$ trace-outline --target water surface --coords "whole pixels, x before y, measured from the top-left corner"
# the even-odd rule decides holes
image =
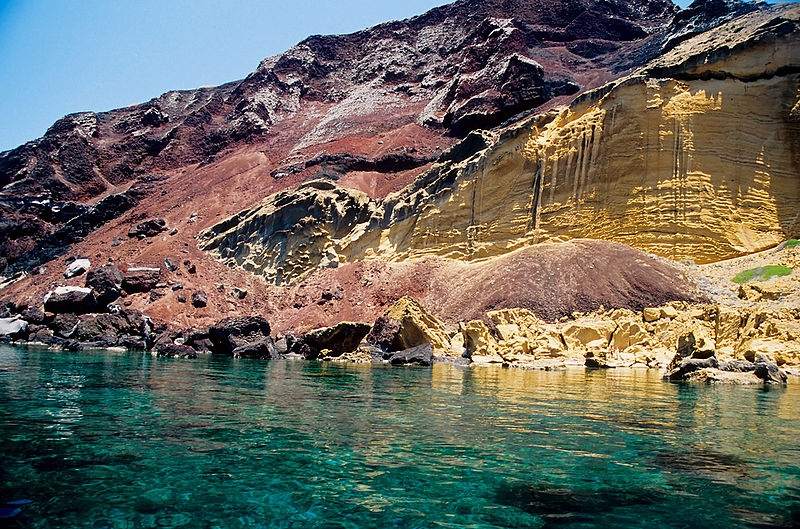
[[[547,372],[497,368],[464,368],[442,365],[426,368],[371,366],[289,361],[261,361],[212,356],[194,360],[162,359],[146,355],[109,352],[70,353],[0,346],[0,502],[29,499],[17,517],[0,521],[0,527],[184,528],[298,528],[687,527],[793,527],[800,523],[800,387],[760,387],[664,383],[652,370],[574,370]]]

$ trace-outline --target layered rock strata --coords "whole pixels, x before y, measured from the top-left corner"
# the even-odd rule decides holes
[[[373,258],[399,260],[433,255],[462,260],[485,259],[536,243],[584,237],[619,241],[670,258],[709,262],[767,248],[800,232],[800,160],[797,147],[800,143],[798,42],[800,7],[783,5],[749,13],[718,27],[712,35],[704,33],[674,45],[672,50],[625,79],[584,95],[568,107],[542,115],[501,133],[475,132],[439,158],[432,168],[406,189],[379,202],[365,202],[365,196],[330,185],[327,195],[316,197],[332,214],[310,218],[312,237],[307,236],[308,224],[293,232],[278,222],[304,200],[305,188],[271,197],[238,216],[209,229],[202,236],[204,249],[215,250],[228,264],[245,266],[276,282],[291,282],[319,266]],[[350,212],[351,224],[341,224],[346,212],[335,211],[334,204],[358,204]],[[276,253],[275,245],[287,237],[292,239]],[[251,230],[254,223],[264,228],[257,235]],[[282,226],[277,233],[268,229],[273,223]],[[269,259],[269,267],[255,265]]]

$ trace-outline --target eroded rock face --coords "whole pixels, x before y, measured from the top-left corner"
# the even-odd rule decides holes
[[[317,268],[336,267],[339,263],[339,239],[345,237],[355,225],[366,223],[375,210],[365,194],[340,188],[328,182],[316,181],[300,186],[296,192],[278,193],[261,204],[205,231],[201,237],[201,248],[217,252],[224,260],[257,274],[278,285],[295,281]]]
[[[500,133],[475,131],[439,158],[432,168],[404,190],[378,203],[352,205],[350,215],[339,213],[336,218],[352,219],[349,227],[338,222],[335,230],[316,230],[292,241],[291,248],[309,248],[304,252],[277,253],[274,239],[286,231],[285,225],[272,229],[275,197],[207,231],[204,248],[214,250],[231,265],[245,262],[232,251],[246,253],[247,268],[276,281],[276,270],[291,270],[289,281],[319,267],[321,257],[309,259],[309,251],[319,256],[332,249],[339,263],[374,258],[397,260],[434,255],[465,260],[484,259],[537,243],[581,237],[619,241],[665,257],[708,262],[763,249],[797,234],[795,214],[800,207],[798,178],[800,134],[797,90],[798,75],[792,57],[797,56],[800,9],[794,5],[756,10],[729,21],[710,33],[689,38],[626,78],[586,94],[567,107],[538,116]],[[282,204],[301,199],[307,191],[300,189],[280,195]],[[747,108],[752,127],[742,128],[741,108]],[[295,223],[295,230],[302,233],[305,224]],[[269,268],[249,265],[269,261]],[[347,194],[333,187],[330,193]]]

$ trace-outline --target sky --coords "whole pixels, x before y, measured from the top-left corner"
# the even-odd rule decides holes
[[[445,0],[293,0],[289,1],[257,0],[0,0],[0,151],[7,150],[43,135],[49,126],[66,114],[83,111],[104,111],[146,101],[171,90],[219,84],[240,79],[255,69],[263,58],[280,53],[309,35],[350,33],[389,20],[408,18],[449,2]],[[686,6],[689,0],[682,0],[677,4]]]

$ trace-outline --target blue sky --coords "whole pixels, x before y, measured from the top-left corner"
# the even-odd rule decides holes
[[[169,90],[219,84],[243,78],[256,67],[262,58],[279,53],[309,35],[349,33],[387,20],[407,18],[448,2],[444,0],[410,0],[387,2],[367,0],[218,1],[204,0],[0,0],[0,152],[42,135],[53,122],[66,114],[81,111],[103,111],[149,100]]]

